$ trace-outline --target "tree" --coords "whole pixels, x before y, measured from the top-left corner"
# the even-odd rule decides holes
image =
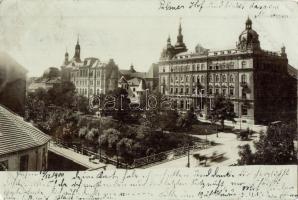
[[[236,115],[234,111],[234,107],[232,102],[228,99],[221,95],[217,95],[214,100],[214,104],[209,117],[211,120],[211,121],[215,122],[219,121],[221,123],[222,129],[223,131],[224,129],[224,120],[229,120],[235,122],[236,122],[235,119]]]
[[[106,130],[105,131],[104,129],[103,134],[100,135],[98,141],[101,147],[106,147],[104,148],[114,153],[115,153],[116,149],[116,146],[120,139],[120,132],[118,130],[111,128]]]
[[[103,105],[102,110],[102,114],[108,116],[112,116],[114,119],[125,122],[129,122],[130,118],[130,109],[129,105],[130,103],[130,99],[128,98],[128,94],[126,90],[122,88],[118,88],[112,91],[109,91],[107,95],[105,96]]]
[[[239,150],[240,148],[238,155],[239,153],[240,159],[238,160],[238,164],[241,165],[249,165],[253,164],[253,161],[254,157],[250,148],[249,144],[245,144],[247,145],[239,146]]]
[[[177,122],[177,127],[178,127],[185,131],[190,131],[192,129],[192,125],[197,121],[197,118],[195,114],[194,115],[194,110],[192,106],[191,109],[187,111],[187,113],[183,115],[180,116]]]
[[[265,133],[261,132],[259,141],[256,141],[254,144],[256,151],[252,154],[249,146],[242,147],[239,152],[240,158],[238,161],[239,164],[264,164],[277,165],[292,164],[297,162],[296,152],[294,148],[294,140],[296,132],[296,125],[292,124],[281,124],[277,125],[270,125]]]

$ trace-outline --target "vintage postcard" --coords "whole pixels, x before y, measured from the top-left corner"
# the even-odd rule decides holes
[[[298,35],[298,0],[132,0],[25,0],[0,0],[0,199],[108,199],[112,200],[133,199],[185,200],[202,199],[272,199],[291,200],[298,199],[297,153],[298,149],[297,121]]]

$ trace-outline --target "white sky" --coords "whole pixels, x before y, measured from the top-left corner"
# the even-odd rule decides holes
[[[182,20],[184,40],[189,50],[193,50],[197,43],[202,44],[205,48],[218,50],[228,48],[234,48],[239,35],[244,28],[244,24],[248,14],[253,20],[253,29],[259,33],[262,48],[278,52],[283,43],[286,47],[290,64],[298,68],[298,3],[293,1],[261,1],[258,5],[273,5],[279,7],[274,9],[262,9],[263,14],[255,19],[254,15],[258,13],[260,9],[248,9],[254,1],[238,1],[239,4],[244,5],[244,9],[228,8],[210,8],[210,1],[217,5],[223,0],[208,0],[201,12],[197,9],[185,9],[178,11],[165,11],[159,9],[160,0],[50,0],[28,0],[24,1],[18,0],[2,0],[0,7],[0,49],[9,53],[21,64],[28,69],[28,76],[40,76],[45,69],[51,66],[60,67],[63,61],[66,48],[72,58],[78,33],[80,35],[81,57],[97,57],[104,62],[112,57],[122,70],[129,67],[132,62],[138,71],[147,71],[151,63],[158,61],[162,49],[165,45],[169,33],[173,44],[176,40],[180,16]],[[275,17],[268,17],[274,13],[285,16],[287,18]],[[177,4],[179,0],[165,0],[173,5]],[[186,6],[192,0],[180,0]],[[197,0],[201,2],[205,0]]]

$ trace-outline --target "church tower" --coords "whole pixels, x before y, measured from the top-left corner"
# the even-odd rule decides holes
[[[80,55],[80,50],[79,37],[78,37],[76,46],[75,47],[75,52],[74,57],[73,57],[76,62],[81,62]]]
[[[67,49],[65,53],[64,63],[62,64],[67,65],[68,65],[69,61],[69,55],[67,51]]]
[[[185,43],[184,44],[183,40],[182,29],[181,22],[180,20],[178,32],[177,41],[174,47],[175,48],[175,52],[176,54],[187,51],[187,49]]]

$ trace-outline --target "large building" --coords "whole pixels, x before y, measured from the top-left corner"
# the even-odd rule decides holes
[[[13,59],[11,56],[4,52],[0,52],[0,103],[19,115],[23,116],[25,111],[26,86],[26,76],[27,70]]]
[[[31,77],[27,82],[27,93],[34,92],[40,88],[46,90],[46,91],[52,88],[61,84],[61,77],[59,68],[51,67],[47,69],[41,77]]]
[[[285,47],[282,47],[280,52],[272,52],[261,49],[258,33],[252,29],[252,21],[248,18],[245,24],[245,30],[240,34],[235,48],[216,51],[210,51],[197,44],[194,52],[188,52],[187,48],[183,41],[182,28],[180,23],[176,44],[172,45],[169,37],[166,46],[163,50],[159,62],[159,89],[161,93],[170,97],[176,104],[179,109],[189,109],[192,105],[196,110],[200,110],[203,116],[207,117],[213,103],[216,94],[221,94],[230,99],[234,105],[234,111],[238,116],[241,121],[253,124],[265,124],[271,121],[282,120],[286,118],[295,119],[297,108],[297,86],[296,82],[288,73],[288,61]]]
[[[126,80],[137,79],[139,80],[137,81],[143,80],[145,84],[146,89],[148,89],[151,91],[155,90],[158,86],[158,65],[156,64],[152,64],[147,72],[139,72],[135,70],[133,65],[131,64],[130,68],[127,70],[122,69],[118,70],[120,71],[121,78],[123,76]]]
[[[105,94],[109,91],[115,90],[118,86],[119,72],[118,67],[115,63],[113,59],[110,59],[108,63],[103,63],[97,58],[92,57],[81,60],[80,54],[81,52],[81,48],[78,40],[75,48],[75,52],[73,58],[69,60],[69,55],[67,51],[65,54],[65,58],[62,66],[61,67],[62,77],[62,81],[71,81],[75,86],[78,93],[79,94],[89,98],[95,95],[101,94]]]

